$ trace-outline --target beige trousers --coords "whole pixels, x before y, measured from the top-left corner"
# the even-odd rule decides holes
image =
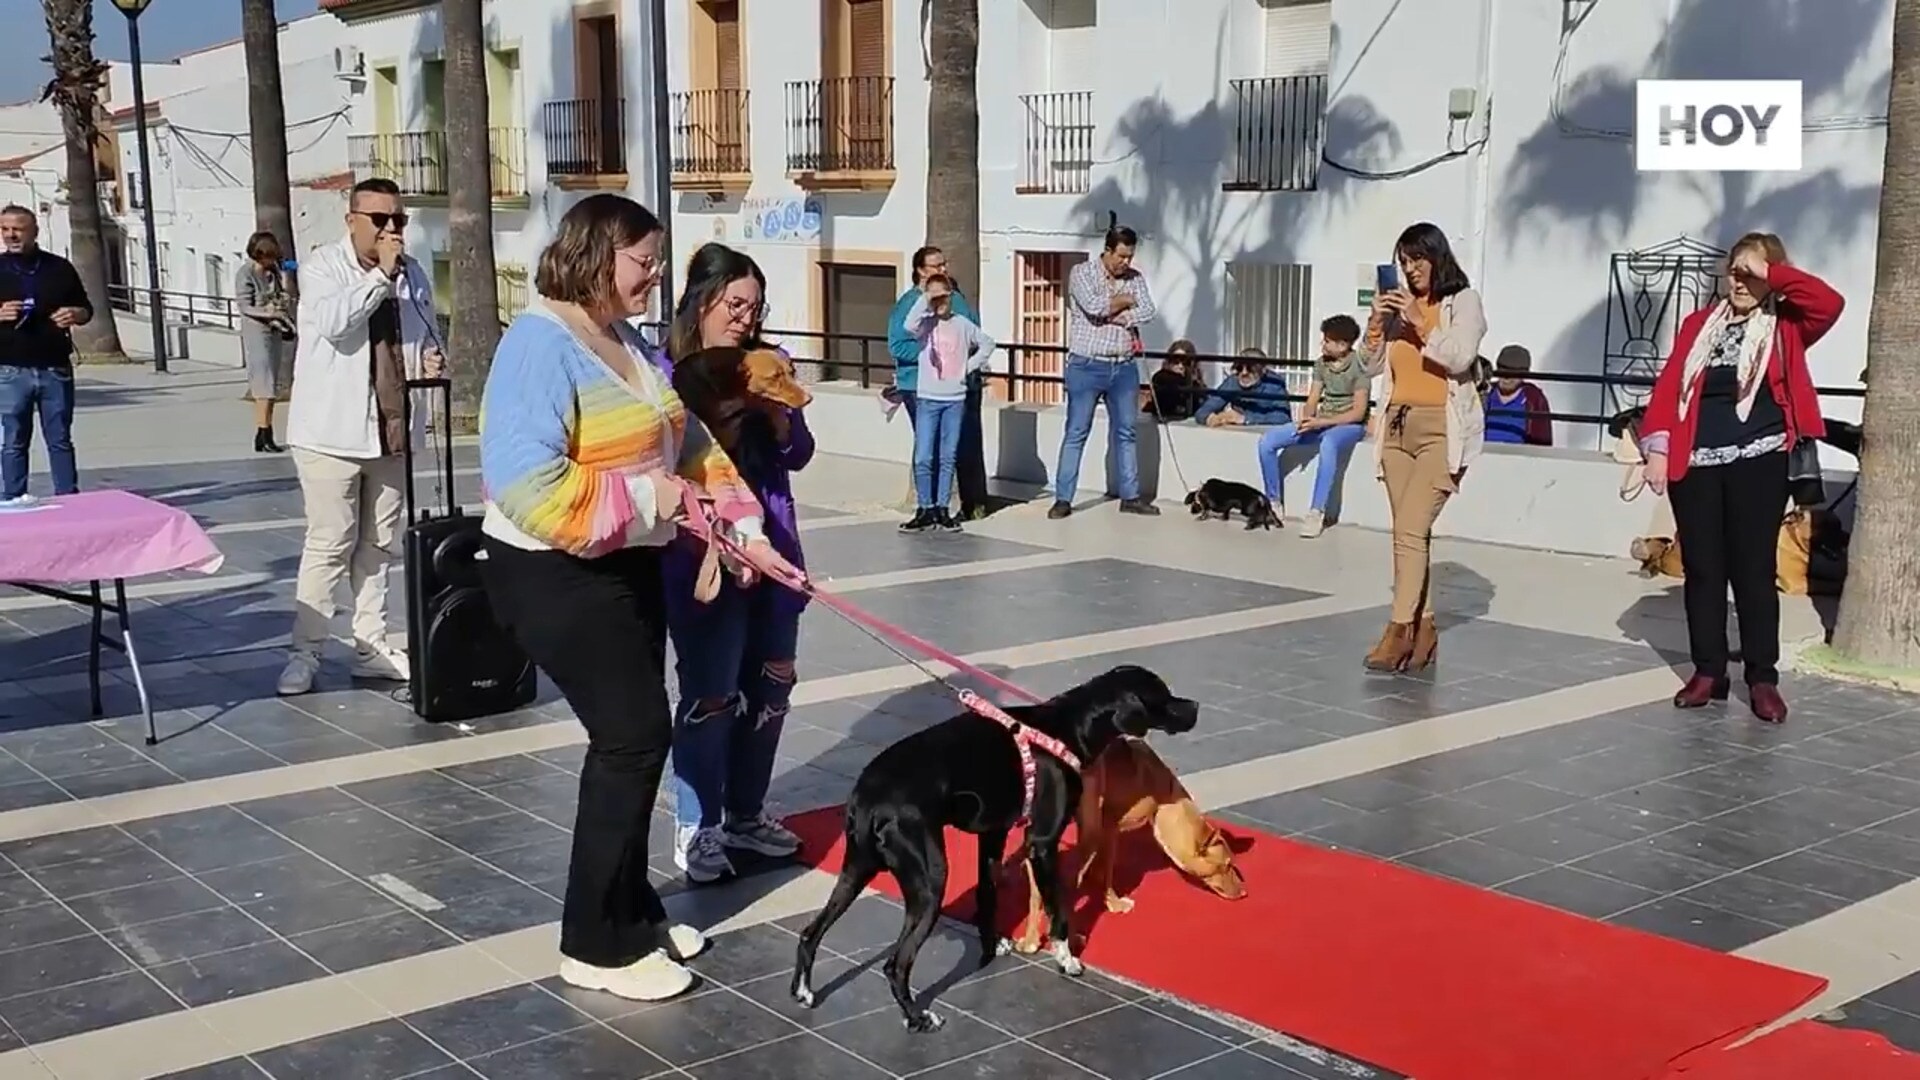
[[[293,650],[319,655],[325,645],[336,610],[335,597],[344,577],[350,587],[354,604],[352,630],[356,643],[381,645],[387,641],[388,593],[387,570],[398,550],[403,503],[404,465],[400,455],[371,459],[348,459],[293,447],[291,453],[299,476],[307,525],[296,585],[296,604],[292,641]]]
[[[1394,583],[1391,622],[1412,624],[1425,612],[1430,574],[1430,545],[1434,522],[1450,495],[1458,489],[1447,465],[1446,407],[1389,405],[1381,419],[1378,455],[1392,517]]]

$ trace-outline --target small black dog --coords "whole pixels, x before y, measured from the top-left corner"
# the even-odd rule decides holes
[[[845,859],[831,898],[801,935],[790,993],[806,1008],[816,1004],[810,979],[819,942],[883,868],[898,880],[905,907],[904,925],[884,968],[909,1031],[926,1032],[940,1028],[942,1019],[914,1004],[910,983],[913,960],[935,927],[948,879],[943,829],[949,826],[979,835],[979,879],[975,917],[984,965],[1001,951],[996,926],[996,880],[1009,832],[1020,816],[1025,795],[1021,760],[1011,733],[997,721],[968,711],[898,741],[877,754],[861,772],[847,805]],[[1085,764],[1122,735],[1144,736],[1150,730],[1182,734],[1196,726],[1198,703],[1174,696],[1160,676],[1137,666],[1119,666],[1041,704],[1007,708],[1013,720],[1059,740]],[[1081,800],[1082,777],[1063,763],[1035,747],[1036,785],[1027,836],[1027,856],[1051,926],[1052,952],[1063,973],[1078,976],[1084,969],[1071,952],[1057,847]]]
[[[1217,515],[1223,521],[1230,520],[1232,513],[1237,511],[1247,520],[1246,530],[1281,527],[1281,522],[1268,499],[1258,490],[1246,484],[1214,478],[1208,480],[1198,489],[1188,493],[1184,501],[1194,516],[1203,521]]]

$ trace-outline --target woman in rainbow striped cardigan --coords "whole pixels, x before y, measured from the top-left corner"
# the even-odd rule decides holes
[[[693,983],[683,962],[706,946],[698,930],[670,922],[645,867],[650,817],[671,745],[672,719],[665,683],[666,622],[661,551],[676,533],[687,489],[712,502],[717,517],[747,558],[732,568],[744,583],[762,575],[797,582],[802,576],[765,540],[762,509],[732,463],[684,406],[627,319],[646,313],[659,275],[662,225],[650,211],[623,196],[602,193],[579,202],[565,216],[539,263],[535,284],[541,300],[507,329],[492,363],[482,402],[480,452],[486,499],[482,580],[497,616],[567,699],[589,735],[562,920],[560,975],[571,984],[645,1002],[675,997]]]

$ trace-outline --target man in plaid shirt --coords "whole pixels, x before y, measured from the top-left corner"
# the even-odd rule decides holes
[[[1064,378],[1067,406],[1066,429],[1054,478],[1056,499],[1048,513],[1050,520],[1069,517],[1085,446],[1090,434],[1096,405],[1104,401],[1108,416],[1109,440],[1117,470],[1112,484],[1121,499],[1121,512],[1154,517],[1159,508],[1141,496],[1136,445],[1136,429],[1141,381],[1137,357],[1142,350],[1138,330],[1158,315],[1143,275],[1131,267],[1138,235],[1130,228],[1117,225],[1107,231],[1102,256],[1074,267],[1068,280],[1068,357]]]

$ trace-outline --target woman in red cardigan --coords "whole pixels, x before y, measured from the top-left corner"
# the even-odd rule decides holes
[[[1641,426],[1646,480],[1656,494],[1670,493],[1685,575],[1683,591],[1694,672],[1673,700],[1677,708],[1697,708],[1729,697],[1726,598],[1730,584],[1739,621],[1743,668],[1753,715],[1764,721],[1781,723],[1789,710],[1778,689],[1779,603],[1776,582],[1776,539],[1788,497],[1788,452],[1800,441],[1826,433],[1805,352],[1836,323],[1845,300],[1822,280],[1789,264],[1782,241],[1773,234],[1749,233],[1735,244],[1730,256],[1728,296],[1686,317],[1676,334],[1673,351],[1657,378]]]

